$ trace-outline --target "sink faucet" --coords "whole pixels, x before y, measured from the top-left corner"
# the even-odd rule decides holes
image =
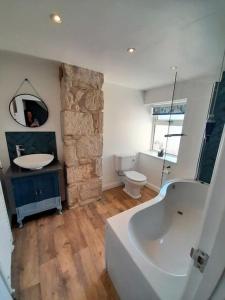
[[[22,145],[16,145],[16,149],[17,157],[20,157],[21,155],[21,151],[24,151],[26,149],[22,148],[21,149]]]

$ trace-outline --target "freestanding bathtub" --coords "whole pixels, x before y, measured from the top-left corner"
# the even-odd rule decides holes
[[[189,269],[192,263],[190,256],[190,251],[197,241],[201,225],[203,212],[208,186],[199,182],[190,180],[174,180],[165,184],[161,190],[158,196],[151,200],[108,219],[106,226],[106,267],[109,274],[119,295],[122,300],[177,300],[182,298],[182,294],[185,286]]]

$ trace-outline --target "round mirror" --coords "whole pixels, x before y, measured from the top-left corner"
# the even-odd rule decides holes
[[[9,105],[9,110],[11,115],[16,122],[26,127],[32,127],[30,128],[38,127],[42,125],[47,121],[48,117],[48,109],[46,105],[43,101],[43,100],[36,96],[28,94],[19,94],[14,97],[11,101]]]

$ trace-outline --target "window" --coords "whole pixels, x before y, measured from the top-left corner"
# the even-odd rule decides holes
[[[158,152],[162,150],[168,154],[173,156],[177,156],[178,154],[181,136],[178,135],[182,133],[182,129],[186,106],[186,102],[177,102],[174,104],[172,110],[169,104],[164,104],[153,106],[152,111],[153,116],[152,137],[151,150]],[[173,135],[167,138],[166,135]],[[177,135],[179,136],[172,136]],[[171,116],[170,114],[171,111]]]

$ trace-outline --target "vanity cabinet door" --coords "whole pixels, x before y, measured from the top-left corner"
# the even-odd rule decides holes
[[[58,173],[54,172],[52,173],[48,173],[35,176],[34,175],[35,183],[35,188],[38,195],[38,201],[40,201],[56,197],[60,196],[59,195],[59,184]]]
[[[34,202],[38,201],[37,197],[37,193],[35,189],[33,177],[23,177],[21,178],[16,178],[12,179],[12,184],[13,188],[14,196],[16,207],[18,207]]]

